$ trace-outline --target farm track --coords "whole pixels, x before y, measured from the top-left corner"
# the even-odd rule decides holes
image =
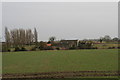
[[[120,76],[120,71],[72,71],[68,72],[48,72],[36,73],[22,74],[3,74],[2,77],[4,79],[12,79],[12,78],[16,79],[17,77],[17,79],[22,78],[30,78],[34,79],[45,78],[69,78],[84,77],[97,77],[101,76],[99,77],[110,76]]]

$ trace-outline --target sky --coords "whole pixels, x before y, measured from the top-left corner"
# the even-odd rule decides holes
[[[58,40],[63,39],[92,39],[101,37],[106,35],[110,35],[112,37],[117,37],[118,35],[118,7],[117,2],[3,2],[2,5],[2,34],[4,37],[4,29],[5,25],[9,29],[19,28],[28,29],[28,28],[33,29],[34,29],[35,26],[38,32],[38,37],[39,41],[44,40],[48,40],[50,36],[55,36]]]
[[[0,0],[3,2],[119,2],[120,0]]]

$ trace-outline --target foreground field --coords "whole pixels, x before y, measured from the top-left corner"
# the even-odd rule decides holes
[[[118,50],[116,49],[112,49],[106,50],[108,49],[105,49],[101,50],[73,50],[49,51],[42,51],[24,52],[13,52],[3,53],[3,74],[8,73],[32,73],[49,72],[53,72],[70,71],[117,71],[118,67]]]

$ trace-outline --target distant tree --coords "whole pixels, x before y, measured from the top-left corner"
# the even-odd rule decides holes
[[[6,47],[7,49],[11,47],[10,46],[11,42],[10,43],[11,39],[10,34],[7,27],[5,27],[5,37]]]
[[[25,29],[14,29],[10,31],[11,41],[13,46],[16,47],[22,47],[27,44],[31,45],[29,44],[33,43],[34,39],[34,34],[33,34],[31,29],[23,30]]]
[[[14,29],[9,31],[6,26],[5,29],[5,44],[4,48],[8,48],[3,50],[5,50],[9,49],[11,46],[15,48],[17,48],[18,47],[23,49],[24,51],[23,47],[24,49],[24,45],[29,44],[27,45],[31,45],[34,41],[34,34],[31,29],[25,29],[27,30],[23,29]],[[35,29],[35,31],[35,35],[37,32]],[[36,36],[37,36],[38,35],[36,35]]]
[[[103,41],[103,37],[99,37],[101,38],[99,40],[101,44]]]
[[[115,41],[119,41],[119,38],[116,37],[111,40]]]
[[[49,41],[54,42],[56,38],[56,37],[53,36],[49,38]]]
[[[19,29],[19,33],[20,37],[19,36],[20,40],[20,43],[22,47],[25,45],[25,38],[26,40],[25,34],[26,34],[24,29]]]
[[[37,46],[38,40],[38,36],[36,28],[34,28],[34,37],[36,46]]]
[[[100,41],[101,44],[103,40],[102,39],[98,40]]]
[[[20,34],[18,29],[14,29],[10,31],[11,36],[11,40],[13,47],[17,47],[21,45],[20,43],[21,39],[20,38]]]
[[[10,31],[11,36],[12,46],[15,47],[16,47],[16,42],[15,35],[16,37],[15,32],[14,30],[13,30]]]
[[[111,40],[111,37],[109,35],[105,35],[104,38],[104,40]]]
[[[34,39],[34,34],[33,34],[31,29],[27,29],[26,32],[26,42],[28,45],[32,45],[30,44],[33,43]]]

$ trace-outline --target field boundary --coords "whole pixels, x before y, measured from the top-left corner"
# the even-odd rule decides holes
[[[65,72],[49,72],[35,73],[21,74],[14,74],[16,73],[11,74],[7,74],[7,73],[2,75],[3,80],[4,79],[19,78],[34,78],[32,79],[41,78],[69,78],[84,77],[107,77],[116,76],[120,76],[120,71],[69,71]]]

